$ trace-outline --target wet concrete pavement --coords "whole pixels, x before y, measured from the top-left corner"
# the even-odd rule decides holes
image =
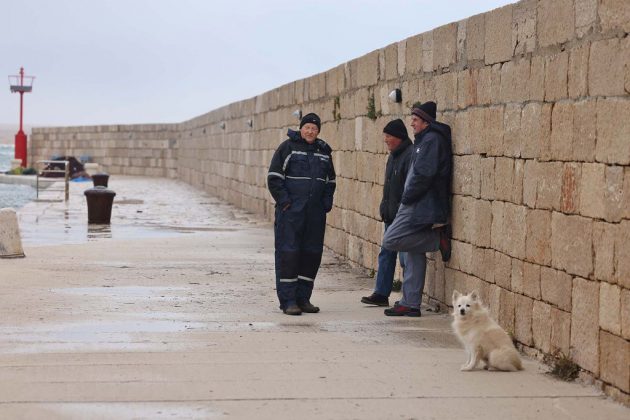
[[[544,373],[547,368],[527,359],[523,373],[459,372],[465,356],[450,331],[448,315],[424,312],[422,318],[385,318],[381,309],[360,305],[359,298],[370,291],[373,280],[330,254],[325,255],[313,300],[323,311],[291,318],[278,311],[273,284],[273,226],[176,181],[158,180],[160,195],[153,194],[156,179],[112,177],[110,187],[118,193],[110,231],[95,235],[88,233],[86,207],[81,191],[91,185],[74,183],[70,203],[57,202],[52,198],[25,206],[19,213],[27,258],[16,260],[0,260],[0,378],[0,418],[228,418],[427,419],[458,418],[570,419],[627,419],[629,410],[604,398],[594,387],[557,381]]]

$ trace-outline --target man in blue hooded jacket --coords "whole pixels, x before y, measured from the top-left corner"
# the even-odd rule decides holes
[[[310,302],[315,278],[321,262],[326,224],[326,214],[332,209],[336,178],[331,155],[332,150],[328,144],[317,137],[321,127],[321,120],[315,113],[309,113],[300,120],[300,132],[289,130],[287,139],[277,148],[272,159],[268,174],[268,187],[276,203],[274,229],[275,239],[276,288],[281,308],[286,315],[300,315],[304,312],[311,313],[319,312],[319,308]]]
[[[407,252],[406,264],[402,288],[402,299],[391,308],[385,310],[386,316],[421,316],[420,307],[426,272],[426,252],[441,251],[443,260],[450,258],[450,243],[443,236],[450,217],[450,191],[453,164],[452,157],[451,131],[449,126],[436,121],[436,105],[433,101],[413,106],[411,126],[414,132],[413,156],[406,180],[399,210],[394,221],[383,237],[383,247],[391,250]]]

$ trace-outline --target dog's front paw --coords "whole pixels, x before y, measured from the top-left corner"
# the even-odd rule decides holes
[[[465,364],[461,366],[460,370],[463,371],[470,371],[474,368],[473,367],[467,364]]]

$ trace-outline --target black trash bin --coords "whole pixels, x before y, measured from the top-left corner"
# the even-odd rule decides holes
[[[110,224],[112,206],[114,198],[116,194],[114,191],[110,190],[103,186],[95,186],[97,187],[90,188],[84,191],[86,197],[88,209],[88,224]]]
[[[108,184],[109,174],[105,173],[99,173],[92,175],[92,178],[94,187],[99,186],[109,187],[108,186]]]

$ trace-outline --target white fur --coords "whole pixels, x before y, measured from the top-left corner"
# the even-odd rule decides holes
[[[487,310],[480,301],[476,290],[466,296],[454,290],[452,298],[453,304],[453,318],[452,327],[457,337],[464,346],[468,356],[467,362],[460,367],[462,371],[474,370],[481,360],[485,362],[485,369],[508,371],[514,371],[523,369],[520,357],[509,336],[490,316]]]

